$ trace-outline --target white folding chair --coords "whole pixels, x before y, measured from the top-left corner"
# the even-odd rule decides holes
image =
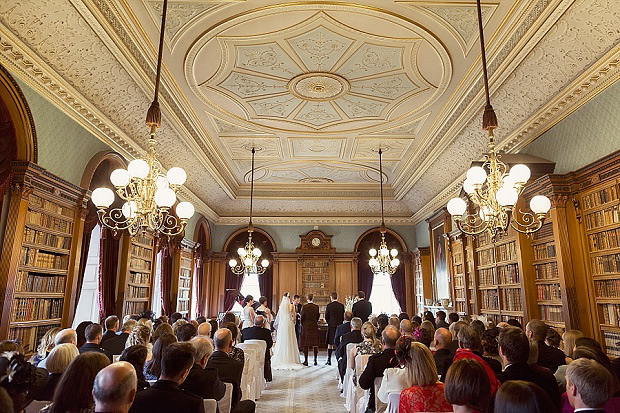
[[[367,364],[370,355],[357,355],[355,358],[355,375],[356,379],[355,382],[356,384],[354,388],[352,393],[353,397],[352,405],[355,410],[359,413],[364,413],[366,410],[370,396],[370,391],[361,389],[359,385],[359,378],[363,372]]]
[[[230,413],[231,409],[232,401],[233,385],[230,383],[225,383],[226,388],[225,395],[218,401],[217,402],[218,408],[220,413]]]
[[[203,399],[205,413],[216,413],[217,411],[217,401],[213,399]]]
[[[400,392],[393,392],[395,393],[390,393],[388,397],[388,402],[386,410],[387,413],[398,413],[400,396]]]
[[[259,396],[265,390],[266,384],[264,375],[265,367],[265,357],[267,349],[267,344],[264,340],[256,339],[252,339],[248,340],[245,340],[244,343],[259,345],[260,349],[258,356],[257,376],[257,389]]]
[[[25,413],[39,413],[41,409],[45,407],[52,402],[50,401],[39,401],[33,400],[24,410]]]
[[[262,348],[264,358],[264,348],[258,344],[254,343],[243,342],[244,348],[250,348],[255,351],[255,355],[253,360],[254,366],[253,365],[254,383],[254,388],[255,392],[254,394],[254,398],[247,398],[253,400],[258,400],[262,391],[259,383],[261,383],[264,378],[264,370],[261,371],[259,365],[261,350]]]
[[[236,346],[244,351],[244,366],[240,385],[242,392],[242,400],[254,400],[256,392],[256,379],[255,370],[258,357],[257,350],[251,346],[244,343],[241,343]]]
[[[355,407],[351,405],[352,401],[352,392],[354,385],[353,380],[354,370],[349,367],[348,363],[347,363],[344,377],[342,382],[343,390],[342,395],[345,399],[345,407],[347,411],[351,411]],[[347,355],[349,354],[351,350],[357,343],[348,343],[345,350]]]
[[[383,377],[376,377],[374,383],[374,387],[375,409],[375,413],[382,413],[386,412],[387,407],[386,403],[381,402],[377,396],[382,382]]]

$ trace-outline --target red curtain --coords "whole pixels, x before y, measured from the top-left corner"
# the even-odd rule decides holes
[[[391,277],[391,281],[392,289],[399,304],[401,309],[401,312],[406,311],[406,298],[405,275],[405,263],[401,256],[401,263],[394,274]]]
[[[0,98],[0,211],[2,206],[1,203],[4,195],[10,184],[11,164],[17,158],[17,145],[15,137],[15,130],[8,110]]]
[[[116,296],[115,298],[116,289],[117,271],[119,255],[119,240],[114,237],[109,229],[103,228],[100,243],[99,266],[99,290],[98,294],[99,312],[101,321],[110,315],[116,314]]]
[[[172,312],[173,306],[171,294],[173,271],[173,265],[174,247],[168,242],[163,242],[161,249],[162,256],[161,257],[161,289],[162,311],[162,315],[170,315]]]

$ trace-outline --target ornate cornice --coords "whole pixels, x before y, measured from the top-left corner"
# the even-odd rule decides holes
[[[369,225],[377,225],[380,219],[375,216],[332,217],[320,216],[306,216],[284,217],[267,217],[260,216],[251,218],[254,224],[261,225],[296,226],[301,225],[342,225],[346,226]],[[220,225],[247,225],[247,216],[242,217],[221,217],[216,224]],[[408,217],[385,217],[385,221],[387,225],[412,225],[412,220]]]

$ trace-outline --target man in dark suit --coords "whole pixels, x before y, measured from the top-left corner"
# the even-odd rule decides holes
[[[103,350],[108,354],[111,360],[114,355],[120,355],[124,349],[130,332],[137,323],[135,320],[129,320],[122,325],[121,332],[113,338],[109,339],[104,343],[102,345]]]
[[[333,351],[336,347],[335,338],[337,327],[343,323],[344,319],[345,308],[343,304],[337,301],[338,297],[337,292],[331,292],[331,302],[326,306],[325,315],[325,320],[328,326],[327,331],[328,359],[327,360],[326,365],[331,365],[331,359]]]
[[[353,317],[352,311],[346,311],[344,315],[344,322],[337,327],[335,333],[334,341],[336,349],[339,345],[341,341],[342,335],[349,333],[351,330],[350,323]]]
[[[594,412],[605,412],[604,406],[608,401],[612,391],[613,381],[611,373],[604,367],[594,360],[582,358],[572,362],[568,367],[566,372],[567,390],[567,394],[570,405],[574,407],[575,412],[581,411]]]
[[[365,293],[362,291],[358,291],[357,298],[358,296],[358,301],[353,304],[352,308],[353,316],[361,319],[363,323],[367,321],[369,317],[372,312],[372,305],[369,301],[365,300]]]
[[[375,403],[374,384],[375,378],[382,377],[386,368],[396,367],[399,364],[395,354],[395,349],[400,333],[394,326],[387,326],[382,333],[383,352],[378,354],[371,355],[365,368],[359,379],[359,384],[361,388],[365,390],[370,389],[370,395],[367,409],[375,410]]]
[[[502,359],[505,366],[504,372],[496,376],[502,383],[509,380],[521,380],[531,382],[542,388],[549,396],[554,405],[559,409],[561,404],[560,393],[554,375],[547,371],[540,369],[534,369],[527,363],[530,351],[530,343],[525,333],[520,329],[512,327],[507,327],[503,329],[498,338],[499,348],[499,354]]]
[[[362,322],[360,318],[354,317],[351,321],[350,326],[352,330],[348,333],[344,334],[341,339],[340,343],[336,350],[336,358],[338,362],[338,367],[340,375],[342,380],[346,371],[347,361],[347,345],[350,343],[361,343],[363,339],[361,332]]]
[[[101,348],[100,343],[102,338],[102,334],[103,328],[98,324],[91,324],[86,327],[85,333],[86,343],[82,345],[79,349],[80,354],[88,352],[98,352],[104,354],[106,354],[104,350]]]
[[[265,326],[265,317],[261,315],[257,315],[254,320],[254,326],[246,328],[241,331],[241,342],[253,339],[262,340],[266,342],[265,364],[264,369],[264,377],[268,382],[272,382],[271,359],[271,349],[273,345],[273,339],[270,331]]]
[[[232,346],[232,335],[229,329],[223,328],[216,331],[214,335],[214,342],[215,350],[207,362],[207,368],[215,368],[218,372],[219,377],[222,382],[233,384],[232,405],[231,413],[253,413],[255,410],[255,403],[251,400],[245,400],[241,401],[242,393],[240,385],[243,371],[243,364],[228,355]]]
[[[445,328],[439,328],[435,331],[434,340],[434,346],[436,350],[433,356],[437,370],[438,375],[442,377],[444,376],[452,362],[454,355],[450,350],[450,347],[452,339],[451,333]]]
[[[306,296],[307,304],[303,306],[300,314],[301,324],[301,332],[299,344],[299,347],[303,349],[305,360],[302,365],[308,366],[308,356],[309,348],[312,347],[314,354],[314,365],[317,365],[319,339],[318,334],[318,323],[320,316],[319,307],[313,303],[313,294],[311,292]]]
[[[301,301],[300,303],[301,298],[299,295],[295,294],[293,297],[293,302],[295,313],[295,331],[298,342],[299,342],[301,331],[301,320],[300,315],[302,307]]]
[[[137,393],[129,413],[150,412],[174,413],[185,412],[204,412],[204,404],[202,398],[189,392],[180,389],[179,387],[185,380],[194,364],[195,348],[189,343],[172,343],[164,349],[161,366],[161,374],[159,380],[147,388]]]
[[[181,389],[192,393],[204,399],[209,399],[220,400],[225,394],[226,386],[219,378],[217,369],[206,367],[207,361],[213,351],[213,347],[210,341],[203,337],[194,337],[189,342],[194,348],[196,352],[194,363],[184,382],[180,386]]]
[[[102,337],[100,344],[103,345],[106,341],[115,337],[119,327],[119,320],[117,316],[113,315],[106,318],[104,324],[106,329]]]
[[[560,365],[566,364],[565,358],[565,354],[560,350],[547,345],[545,341],[548,327],[541,321],[536,319],[534,319],[526,324],[526,334],[528,338],[537,342],[538,344],[538,357],[537,364],[542,367],[548,368],[553,374]]]
[[[446,321],[446,314],[443,310],[439,310],[436,314],[436,328],[443,328],[448,329],[449,325]]]

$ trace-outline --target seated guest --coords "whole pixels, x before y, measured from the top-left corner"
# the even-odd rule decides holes
[[[407,335],[411,336],[413,332],[413,325],[411,321],[407,319],[405,319],[400,322],[400,329],[401,335]]]
[[[388,321],[388,325],[390,325],[396,328],[396,329],[400,329],[400,320],[395,316],[391,316]]]
[[[458,334],[460,330],[462,327],[466,327],[468,324],[464,321],[457,321],[456,323],[452,323],[450,326],[451,330],[450,331],[452,334],[452,342],[450,348],[450,352],[451,350],[454,354],[456,351],[459,347]]]
[[[263,315],[256,315],[254,319],[254,326],[252,327],[246,328],[241,331],[241,342],[247,340],[256,339],[265,341],[266,345],[264,376],[268,382],[272,382],[271,359],[271,349],[273,345],[273,339],[270,330],[265,326],[266,320]]]
[[[401,321],[405,320],[410,320],[410,319],[409,315],[405,312],[402,312],[398,315],[399,321],[403,322]]]
[[[616,397],[620,397],[619,387],[620,387],[618,379],[613,365],[606,354],[602,350],[594,348],[582,347],[577,347],[574,353],[576,359],[584,358],[593,360],[597,362],[602,366],[608,370],[611,376],[611,384],[612,394]]]
[[[119,320],[117,316],[113,315],[106,318],[104,322],[105,328],[106,329],[103,335],[100,343],[101,345],[110,339],[115,337],[119,327]]]
[[[460,319],[458,314],[454,312],[451,312],[448,316],[449,321],[449,325],[451,325],[459,321],[459,319]]]
[[[486,330],[485,324],[481,321],[477,319],[470,322],[472,323],[468,324],[475,329],[478,333],[481,338],[482,336]]]
[[[203,323],[207,322],[207,321],[206,317],[202,316],[200,316],[196,318],[196,321],[198,325],[199,325]]]
[[[503,383],[512,380],[518,380],[531,382],[539,386],[549,397],[556,409],[559,409],[561,401],[558,386],[555,379],[551,373],[538,369],[534,369],[527,364],[530,351],[530,343],[525,333],[520,329],[513,327],[507,327],[502,330],[499,336],[499,353],[504,363],[505,368],[504,372],[498,375],[498,379]]]
[[[521,324],[518,320],[514,319],[508,319],[506,323],[510,326],[520,328],[518,329],[522,329],[522,325]]]
[[[436,323],[435,318],[432,312],[430,311],[425,311],[423,315],[423,321],[428,321],[433,324],[433,329],[437,328],[436,327]],[[434,330],[433,333],[431,336],[431,338],[434,334]]]
[[[79,351],[75,345],[70,343],[64,343],[54,347],[47,357],[46,365],[46,369],[49,373],[48,382],[41,392],[34,398],[37,400],[52,400],[54,395],[55,390],[63,374],[73,359],[79,355]]]
[[[377,322],[378,326],[377,331],[377,337],[380,338],[383,331],[389,324],[389,317],[385,314],[382,313],[377,316]]]
[[[207,321],[211,326],[211,339],[213,339],[215,332],[218,328],[218,324],[216,320],[212,319],[211,319]]]
[[[179,319],[171,325],[171,326],[173,330],[173,333],[176,337],[178,329],[182,326],[188,324],[188,321],[184,319]]]
[[[37,351],[30,360],[31,364],[37,366],[41,360],[45,359],[54,347],[55,346],[54,341],[57,334],[61,331],[61,327],[53,327],[46,331],[45,335],[41,338],[38,348],[37,346]]]
[[[454,412],[461,413],[468,413],[487,412],[491,401],[491,387],[488,376],[483,366],[478,361],[471,359],[461,359],[454,362],[450,367],[447,373],[444,388],[444,392],[447,402],[451,404]]]
[[[117,362],[104,368],[96,375],[93,386],[93,395],[96,412],[104,412],[127,413],[133,403],[136,393],[136,386],[137,380],[134,367],[130,363],[124,362]],[[146,355],[146,349],[144,346],[144,351]]]
[[[237,360],[228,355],[232,346],[232,332],[227,328],[221,328],[215,332],[214,339],[214,346],[216,350],[211,356],[207,363],[207,367],[217,369],[220,380],[226,383],[231,383],[233,386],[231,413],[251,413],[255,411],[255,405],[254,401],[248,400],[241,401],[242,393],[240,385],[243,371],[243,364]]]
[[[532,319],[526,326],[526,333],[528,338],[535,340],[538,344],[538,352],[539,352],[537,364],[542,367],[549,368],[553,374],[557,370],[558,366],[566,364],[564,353],[559,349],[548,346],[545,342],[548,327],[540,320]]]
[[[105,351],[101,348],[100,344],[102,337],[103,328],[98,324],[93,323],[87,326],[85,333],[86,343],[82,345],[79,349],[80,354],[87,352],[97,352],[105,354]]]
[[[196,354],[194,363],[184,382],[180,386],[180,388],[199,396],[204,399],[212,399],[219,400],[225,395],[226,385],[219,379],[218,372],[215,368],[206,367],[209,358],[213,352],[213,347],[209,339],[202,337],[195,337],[190,340],[190,344],[196,349]]]
[[[499,336],[500,329],[496,327],[492,327],[494,328],[486,329],[481,337],[481,343],[482,353],[484,357],[488,358],[492,358],[498,360],[501,364],[501,358],[499,357],[497,337]]]
[[[161,374],[159,380],[146,389],[136,393],[135,399],[129,411],[134,412],[204,412],[204,404],[202,398],[189,392],[181,390],[179,386],[183,383],[194,363],[195,349],[189,342],[171,343],[164,351],[161,366]]]
[[[172,325],[176,323],[179,320],[183,318],[182,314],[179,313],[179,312],[175,312],[171,314],[169,318],[169,324]]]
[[[64,343],[69,343],[73,344],[77,346],[77,335],[75,330],[71,329],[63,329],[56,334],[54,341],[54,345],[57,346]],[[44,359],[39,362],[38,367],[45,368],[46,363],[46,359]]]
[[[559,349],[562,339],[558,332],[553,328],[548,328],[545,340],[545,342],[548,346]]]
[[[452,361],[454,354],[450,350],[452,339],[450,332],[445,328],[438,328],[435,333],[433,344],[436,350],[433,356],[438,374],[442,377],[444,377]]]
[[[135,320],[129,320],[122,324],[120,333],[114,337],[108,340],[102,344],[102,349],[111,357],[111,362],[114,355],[120,355],[125,348],[126,342],[128,338],[130,333],[137,323]]]
[[[464,327],[459,330],[458,336],[460,349],[469,349],[473,353],[481,358],[493,371],[496,375],[502,373],[502,364],[496,359],[488,357],[484,357],[481,351],[481,340],[476,329],[470,325]]]
[[[434,325],[428,320],[424,320],[420,326],[418,332],[417,337],[417,341],[422,343],[430,348],[434,337],[435,329]],[[416,334],[413,335],[416,336]]]
[[[136,373],[137,387],[138,392],[150,386],[146,379],[144,375],[144,368],[146,361],[147,354],[148,352],[146,346],[140,345],[135,345],[127,348],[123,351],[119,358],[119,361],[125,361],[129,363],[134,367]]]
[[[77,341],[76,346],[79,348],[86,342],[85,333],[86,328],[91,324],[94,322],[90,321],[84,321],[80,323],[79,323],[75,330],[76,332],[77,337]]]
[[[580,337],[575,340],[575,347],[586,347],[595,349],[602,350],[602,348],[599,342],[592,338],[586,337]]]
[[[341,337],[345,334],[349,333],[351,330],[350,323],[353,317],[352,312],[347,310],[344,315],[344,322],[336,327],[336,331],[334,335],[334,342],[337,348],[340,343]]]
[[[570,364],[567,370],[566,377],[567,396],[570,404],[576,411],[586,410],[593,412],[604,412],[604,406],[610,398],[614,390],[612,387],[612,376],[610,372],[596,361],[583,358],[576,360]]]
[[[494,402],[494,413],[518,412],[537,413],[548,413],[557,411],[557,407],[555,407],[548,395],[537,385],[529,381],[513,380],[503,382],[496,394]]]
[[[137,324],[132,330],[127,339],[125,347],[128,347],[134,345],[145,345],[148,349],[148,345],[150,342],[151,332],[148,326],[141,324]]]
[[[444,384],[438,381],[437,371],[430,350],[423,343],[412,342],[410,351],[411,363],[407,366],[409,387],[403,390],[400,395],[399,408],[399,413],[422,412],[452,412],[452,407],[446,400],[444,394]]]
[[[237,324],[230,322],[226,322],[222,327],[230,330],[231,332],[232,340],[231,347],[229,351],[229,356],[234,359],[238,361],[243,365],[245,363],[245,359],[243,350],[235,346],[238,342],[239,330],[236,325]]]
[[[211,324],[207,322],[202,322],[204,323],[199,324],[197,331],[197,337],[203,337],[211,339],[211,332],[212,328]]]
[[[364,340],[361,333],[362,321],[359,317],[354,317],[351,321],[350,325],[351,327],[351,331],[343,335],[340,341],[340,343],[336,350],[336,358],[338,362],[338,367],[341,378],[341,380],[343,379],[346,371],[347,361],[347,354],[346,350],[349,343],[360,343]]]
[[[446,321],[446,314],[443,310],[439,310],[436,314],[436,328],[443,328],[448,329],[449,325]]]
[[[26,360],[21,352],[3,351],[0,354],[0,411],[8,413],[11,412],[22,412],[25,407],[33,401],[33,395],[38,394],[45,385],[49,376],[45,369],[35,367]],[[6,344],[10,344],[5,341],[0,344],[6,350]]]
[[[177,338],[173,334],[163,333],[155,343],[153,347],[153,355],[151,359],[146,363],[144,371],[144,375],[147,380],[157,380],[161,373],[161,366],[163,354],[165,349],[171,344],[177,342]]]
[[[197,329],[190,323],[188,323],[181,326],[177,329],[176,334],[178,342],[186,342],[190,340],[194,337],[195,337],[197,333]]]
[[[380,342],[376,337],[376,331],[373,325],[369,322],[365,322],[362,326],[361,333],[362,333],[363,341],[355,346],[354,345],[350,354],[348,355],[353,357],[353,363],[356,356],[359,355],[371,355],[381,353],[383,349]],[[353,366],[349,360],[349,364],[352,368]]]
[[[153,343],[164,333],[166,333],[174,335],[173,330],[171,325],[166,323],[160,323],[156,328],[153,334],[152,339]]]
[[[414,340],[412,336],[401,335],[397,341],[395,351],[397,366],[395,367],[386,368],[383,373],[383,376],[379,390],[376,397],[383,403],[388,403],[389,393],[399,393],[403,390],[408,387],[408,371],[406,368],[411,362],[410,354],[411,344]]]
[[[99,371],[110,364],[108,357],[102,353],[96,352],[88,352],[80,354],[71,362],[62,376],[56,388],[51,404],[42,409],[41,413],[89,412],[94,410],[94,402],[92,394],[94,379]]]
[[[573,359],[573,354],[576,346],[575,345],[576,340],[583,337],[583,333],[578,330],[566,330],[562,335],[563,349],[565,356],[565,360],[567,364],[571,362],[574,358]]]

